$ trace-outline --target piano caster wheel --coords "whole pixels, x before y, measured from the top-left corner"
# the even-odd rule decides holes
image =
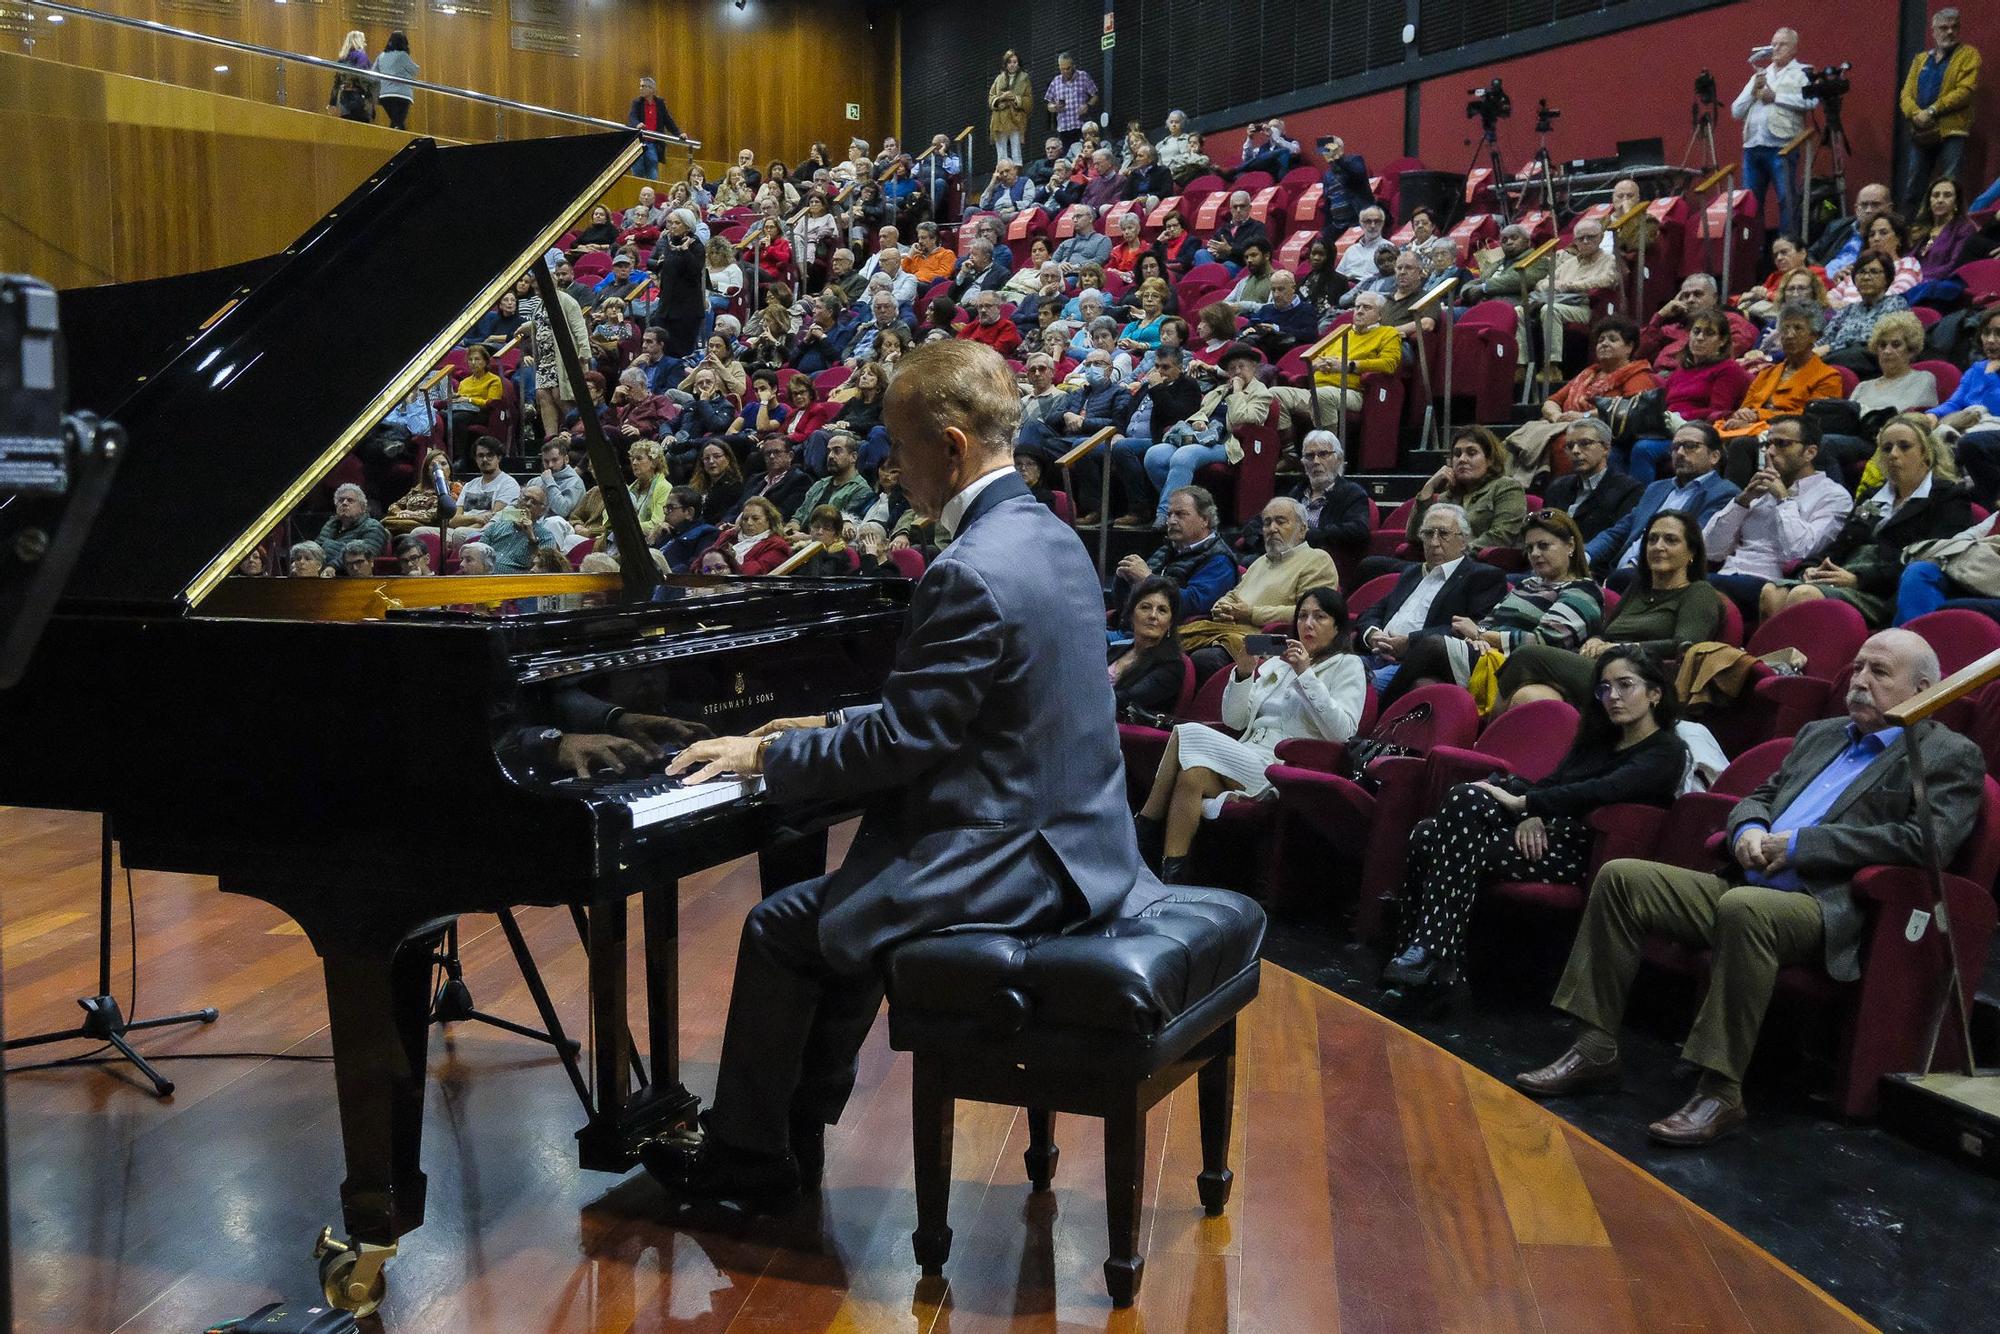
[[[362,1319],[375,1314],[386,1294],[386,1263],[397,1251],[396,1245],[380,1246],[363,1243],[358,1246],[333,1238],[330,1226],[323,1229],[314,1247],[323,1294],[330,1305]]]

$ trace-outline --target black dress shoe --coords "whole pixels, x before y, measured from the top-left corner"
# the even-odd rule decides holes
[[[1150,818],[1140,815],[1134,815],[1135,835],[1139,852],[1143,862],[1150,868],[1157,868],[1160,863],[1164,838],[1164,821]]]
[[[791,1154],[773,1155],[752,1153],[723,1144],[698,1131],[654,1141],[641,1150],[641,1161],[651,1175],[677,1199],[692,1203],[735,1203],[754,1208],[777,1208],[795,1201],[800,1189],[800,1170]]]
[[[1441,1017],[1451,1009],[1455,988],[1450,980],[1432,980],[1389,989],[1382,996],[1383,1010],[1393,1017],[1401,1019],[1431,1019]]]
[[[1163,884],[1184,884],[1183,875],[1187,859],[1184,855],[1183,857],[1162,857],[1158,877]]]
[[[1437,972],[1438,959],[1422,945],[1413,943],[1396,956],[1382,969],[1381,980],[1384,986],[1405,989],[1426,986],[1432,982]]]

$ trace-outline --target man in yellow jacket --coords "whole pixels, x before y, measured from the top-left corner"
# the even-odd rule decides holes
[[[1973,106],[1980,70],[1980,55],[1976,48],[1958,41],[1960,18],[1957,7],[1941,8],[1931,19],[1932,46],[1914,59],[1901,88],[1899,104],[1910,130],[1905,158],[1904,209],[1906,217],[1920,217],[1930,184],[1941,177],[1957,178],[1974,118]]]

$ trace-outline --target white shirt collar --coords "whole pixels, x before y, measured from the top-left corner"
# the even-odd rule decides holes
[[[1008,462],[997,466],[969,483],[949,500],[942,509],[938,522],[940,528],[955,535],[966,511],[981,492],[1002,477],[1014,471],[1012,463]]]
[[[1885,483],[1883,494],[1887,501],[1883,514],[1884,521],[1893,516],[1909,503],[1920,498],[1926,498],[1931,495],[1935,473],[1927,472],[1924,478],[1908,497],[1899,502],[1895,499],[1893,489]]]

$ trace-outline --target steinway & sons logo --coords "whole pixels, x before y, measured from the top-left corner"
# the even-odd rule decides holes
[[[750,694],[745,674],[739,671],[733,677],[733,698],[717,701],[704,706],[701,716],[710,716],[755,705],[776,702],[776,691],[762,691]]]

